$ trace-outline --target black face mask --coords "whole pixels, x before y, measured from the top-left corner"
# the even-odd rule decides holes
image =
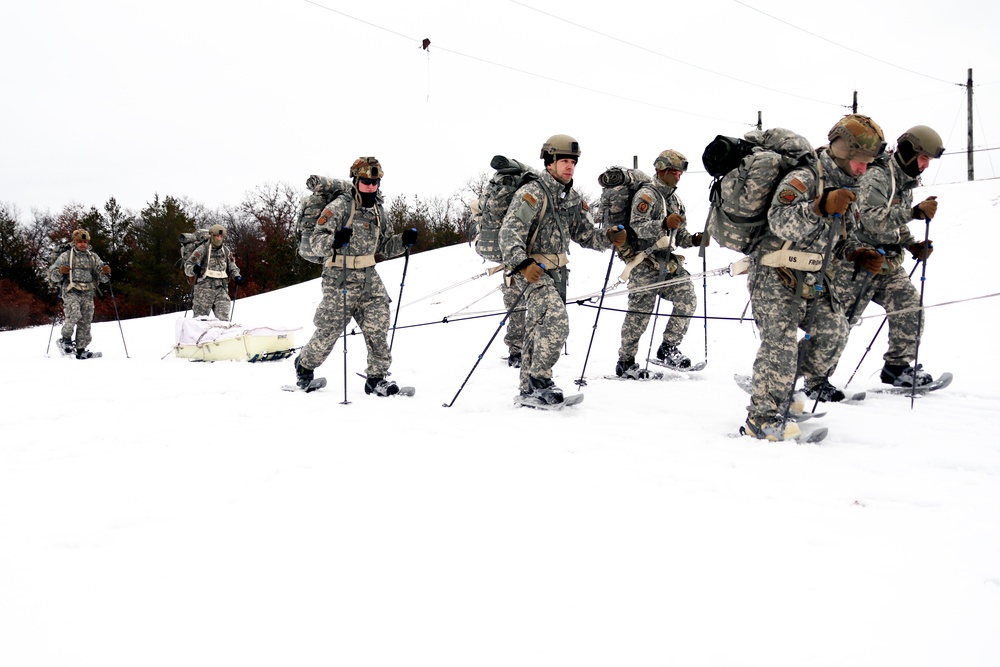
[[[899,165],[906,174],[914,178],[918,177],[920,173],[917,157],[917,153],[913,148],[909,141],[901,141],[898,146],[895,157]]]
[[[377,198],[377,192],[373,192],[369,193],[359,191],[361,202],[363,207],[367,208],[371,208],[376,204]]]

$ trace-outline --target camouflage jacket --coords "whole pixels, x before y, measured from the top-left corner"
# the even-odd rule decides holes
[[[546,169],[539,178],[521,187],[514,195],[501,225],[499,239],[504,265],[517,268],[530,254],[541,255],[558,255],[568,252],[570,239],[584,247],[600,250],[609,249],[611,244],[605,233],[595,223],[587,205],[572,185],[562,185]],[[546,201],[544,214],[541,220],[536,220]]]
[[[188,276],[197,276],[199,284],[208,281],[214,286],[228,286],[228,279],[240,276],[240,271],[234,260],[232,252],[223,245],[217,248],[212,247],[211,241],[206,241],[195,249],[184,263],[184,273]],[[227,274],[225,278],[208,275],[209,271]],[[196,270],[195,266],[201,266],[201,270]]]
[[[662,237],[668,235],[669,231],[663,230],[662,224],[666,217],[674,213],[684,218],[676,231],[675,247],[692,247],[691,235],[686,226],[686,209],[682,201],[676,194],[676,187],[667,186],[654,175],[653,181],[637,190],[632,202],[629,225],[635,234],[635,241],[631,238],[617,250],[620,257],[627,262],[638,252],[647,249]],[[653,255],[666,257],[670,254],[668,250],[658,250]]]
[[[318,219],[311,240],[311,246],[313,254],[324,257],[333,257],[335,253],[347,256],[363,256],[380,254],[386,257],[393,257],[404,252],[401,234],[394,234],[392,226],[384,207],[380,201],[370,208],[361,206],[359,201],[355,200],[352,192],[346,192],[341,194],[324,208]],[[345,249],[334,248],[334,234],[348,222],[353,207],[354,213],[351,223],[352,233],[349,243]]]
[[[54,285],[61,285],[61,288],[80,292],[94,290],[97,283],[109,283],[109,277],[100,273],[105,263],[88,246],[88,250],[81,252],[73,246],[61,253],[50,267],[48,273],[49,280]],[[59,266],[71,266],[70,272],[65,275],[60,273]]]
[[[821,189],[847,187],[856,190],[858,178],[844,172],[834,161],[826,147],[817,150],[823,178],[822,186],[817,172],[811,167],[799,167],[786,174],[777,187],[768,212],[768,229],[754,253],[755,258],[782,247],[785,241],[791,241],[793,250],[824,254],[829,243],[830,229],[829,224],[835,224],[835,218],[818,216],[815,209],[815,200],[821,193]],[[856,202],[852,202],[845,213],[839,234],[841,240],[845,238],[848,231],[857,223],[858,213]]]
[[[861,178],[858,200],[860,211],[860,222],[853,227],[845,248],[845,253],[864,247],[881,248],[885,251],[887,263],[891,264],[893,269],[901,265],[904,248],[915,241],[907,223],[913,220],[913,190],[919,183],[919,179],[904,173],[893,156],[873,162]]]

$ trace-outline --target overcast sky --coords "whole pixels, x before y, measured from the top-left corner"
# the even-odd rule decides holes
[[[129,209],[140,210],[155,194],[187,197],[210,208],[237,203],[259,184],[287,182],[301,189],[310,173],[343,177],[357,155],[377,155],[387,174],[382,188],[387,195],[452,196],[499,152],[537,165],[540,145],[550,134],[568,133],[580,140],[583,153],[576,184],[596,195],[598,174],[611,164],[631,164],[633,154],[647,171],[660,149],[680,149],[699,170],[701,150],[716,134],[743,135],[762,112],[764,126],[793,128],[820,146],[857,91],[861,110],[881,124],[890,143],[911,124],[928,124],[943,136],[949,153],[925,174],[926,184],[965,180],[966,176],[966,78],[973,67],[976,148],[1000,147],[1000,48],[987,5],[970,1],[796,4],[763,0],[702,0],[685,3],[647,3],[643,13],[608,11],[617,3],[493,0],[484,3],[454,0],[361,3],[324,0],[187,0],[157,3],[118,0],[66,1],[36,0],[0,4],[0,95],[0,201],[15,205],[25,222],[34,210],[57,212],[71,202],[100,207],[112,196]],[[976,178],[998,176],[1000,150],[976,153]],[[707,179],[693,172],[681,185],[686,202],[703,199]]]

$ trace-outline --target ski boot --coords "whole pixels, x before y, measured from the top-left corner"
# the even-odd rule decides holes
[[[801,435],[801,430],[795,421],[786,422],[777,417],[756,419],[748,417],[744,426],[740,428],[740,433],[757,439],[773,441],[797,440]]]
[[[564,398],[562,390],[556,386],[552,380],[547,378],[538,378],[529,376],[529,381],[530,387],[529,391],[521,391],[522,397],[529,397],[542,403],[550,405],[558,404],[563,402]]]
[[[839,402],[845,399],[845,393],[830,383],[827,379],[823,379],[805,392],[811,400],[818,400],[822,402]]]
[[[65,338],[60,338],[58,341],[58,345],[60,346],[62,353],[66,355],[70,355],[75,354],[76,349],[75,345],[72,340]]]
[[[664,343],[659,346],[656,352],[657,358],[663,362],[666,366],[681,370],[691,367],[691,360],[683,354],[676,346]]]
[[[922,371],[922,365],[919,365],[915,368],[909,364],[903,365],[893,365],[885,364],[880,375],[881,382],[897,387],[913,387],[915,378],[917,387],[923,386],[933,382],[933,378],[929,373]]]
[[[296,384],[299,388],[304,390],[307,389],[314,378],[314,373],[313,369],[308,369],[300,365],[299,357],[296,357],[294,364],[296,375]]]
[[[365,385],[365,393],[382,397],[394,395],[400,391],[395,381],[388,381],[381,377],[367,377]]]
[[[508,366],[511,368],[521,368],[522,355],[518,352],[511,352],[508,357]]]
[[[626,359],[619,359],[616,365],[615,373],[619,377],[636,380],[643,379],[648,379],[650,376],[649,370],[640,368],[635,361],[633,356]]]

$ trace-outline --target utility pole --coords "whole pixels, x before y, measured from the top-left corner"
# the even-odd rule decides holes
[[[758,114],[756,128],[758,131],[762,130],[762,113],[759,109]]]
[[[634,154],[633,159],[633,169],[638,169],[638,156]]]
[[[858,94],[856,90],[853,91],[852,114],[858,114]]]
[[[974,181],[974,163],[973,140],[973,81],[972,68],[968,68],[967,91],[967,106],[968,128],[967,147],[968,181]]]

